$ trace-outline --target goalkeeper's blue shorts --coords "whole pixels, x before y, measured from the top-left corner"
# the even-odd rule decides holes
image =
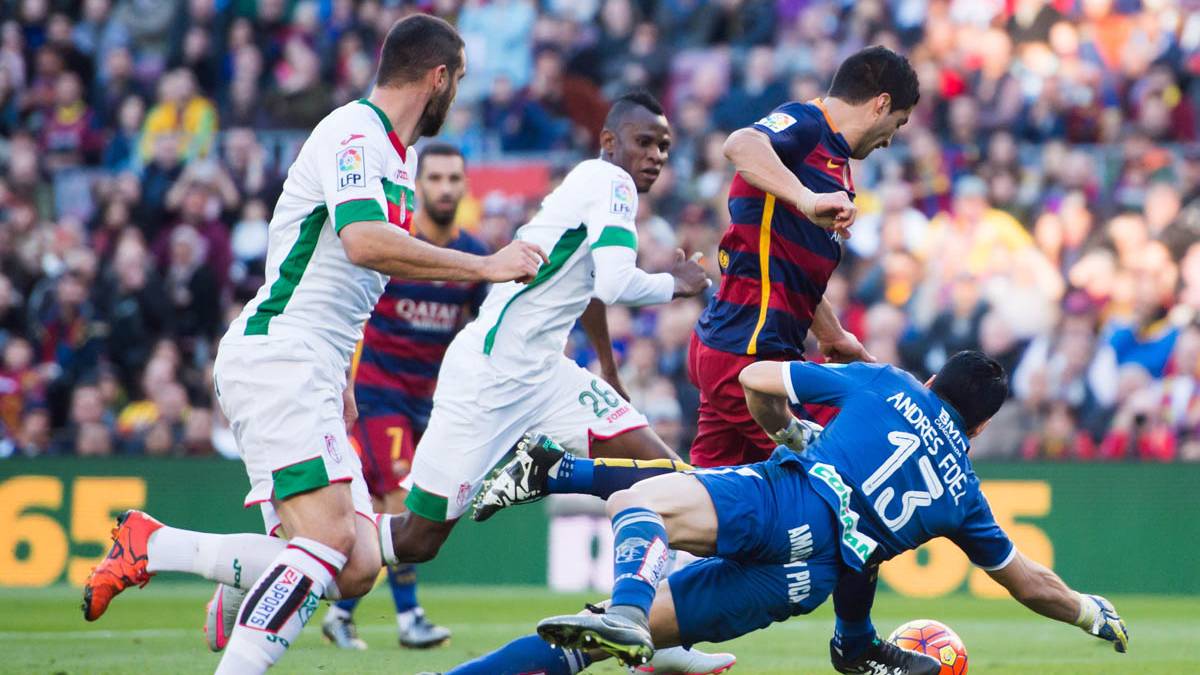
[[[717,642],[732,639],[796,615],[809,613],[825,601],[845,568],[840,558],[838,530],[833,511],[814,489],[803,472],[769,460],[749,465],[691,472],[708,490],[718,518],[717,555],[684,567],[668,577],[683,645],[687,646],[704,641]]]

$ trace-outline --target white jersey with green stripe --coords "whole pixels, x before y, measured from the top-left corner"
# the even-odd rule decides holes
[[[543,201],[536,215],[516,232],[515,238],[540,245],[549,258],[529,285],[512,282],[493,285],[475,320],[456,336],[455,342],[488,356],[488,362],[498,374],[533,381],[554,371],[549,364],[562,357],[569,332],[597,291],[597,274],[643,279],[646,290],[635,300],[617,299],[632,305],[669,301],[674,284],[669,274],[650,275],[636,268],[637,232],[635,222],[639,200],[634,182],[626,170],[606,161],[592,158],[577,165]],[[608,247],[624,249],[627,255],[597,270],[595,253]]]
[[[410,229],[417,160],[415,150],[406,147],[395,134],[385,114],[364,98],[333,110],[314,129],[290,168],[270,223],[265,282],[229,328],[222,341],[265,342],[264,337],[296,337],[311,345],[332,347],[348,366],[364,325],[387,282],[387,275],[350,263],[338,235],[350,222],[387,221],[406,231]]]

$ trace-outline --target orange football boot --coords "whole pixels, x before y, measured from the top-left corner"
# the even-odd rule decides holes
[[[84,585],[82,608],[86,621],[95,621],[105,612],[113,597],[132,585],[145,586],[154,574],[147,571],[147,559],[148,540],[151,534],[164,525],[141,510],[129,510],[118,517],[117,527],[112,530],[113,544],[106,557],[90,574]]]

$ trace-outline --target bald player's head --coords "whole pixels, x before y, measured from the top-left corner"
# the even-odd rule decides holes
[[[634,90],[619,97],[614,101],[607,116],[600,136],[601,158],[621,167],[631,175],[639,192],[647,192],[659,175],[667,159],[671,142],[670,129],[662,106],[654,96],[643,90]]]

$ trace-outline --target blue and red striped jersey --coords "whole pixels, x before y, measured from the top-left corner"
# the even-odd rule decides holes
[[[393,278],[388,282],[365,327],[354,373],[355,395],[361,417],[401,414],[411,419],[415,432],[423,432],[430,414],[437,375],[445,352],[455,335],[476,314],[487,293],[486,282],[454,282],[422,281]],[[470,235],[462,232],[446,247],[482,256],[489,253],[482,243]]]
[[[739,173],[734,175],[727,202],[732,223],[719,244],[718,261],[722,271],[721,285],[702,314],[695,331],[708,347],[736,354],[797,358],[804,352],[802,344],[829,279],[843,255],[839,237],[811,222],[794,207],[750,185]],[[766,134],[780,159],[808,189],[818,193],[844,191],[854,198],[854,188],[849,166],[850,146],[832,123],[818,99],[808,103],[788,102],[751,127]]]

